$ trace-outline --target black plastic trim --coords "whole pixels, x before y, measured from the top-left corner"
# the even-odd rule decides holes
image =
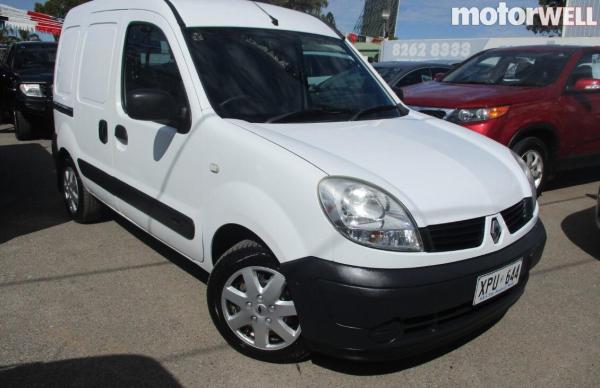
[[[280,269],[285,276],[301,320],[304,339],[314,351],[327,353],[337,357],[368,360],[400,358],[434,349],[449,341],[456,341],[480,329],[504,314],[521,296],[529,277],[529,271],[540,261],[545,245],[547,232],[539,220],[532,230],[512,245],[493,253],[457,262],[434,266],[403,269],[379,269],[350,266],[313,257],[309,257],[281,264]],[[478,277],[504,267],[520,259],[524,262],[518,286],[476,306],[472,304]]]
[[[154,219],[175,232],[189,240],[193,239],[195,235],[195,226],[193,220],[189,217],[133,187],[106,173],[98,168],[81,159],[78,159],[78,165],[83,175],[112,194]]]
[[[61,113],[66,115],[70,117],[74,117],[74,109],[70,107],[68,107],[57,102],[54,102],[53,105],[54,109]]]
[[[186,28],[185,22],[183,20],[176,8],[170,0],[165,0],[166,3],[173,13],[176,20],[178,24],[182,30]]]

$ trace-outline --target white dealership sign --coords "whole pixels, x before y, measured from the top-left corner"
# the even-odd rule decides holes
[[[453,61],[460,62],[481,51],[492,48],[533,45],[569,45],[600,46],[600,37],[590,38],[554,38],[533,37],[529,38],[503,38],[481,39],[432,39],[410,40],[400,40],[386,41],[382,44],[380,56],[380,61]]]

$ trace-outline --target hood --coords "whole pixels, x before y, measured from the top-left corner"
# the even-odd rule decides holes
[[[33,69],[31,70],[26,70],[18,72],[19,81],[22,83],[45,83],[52,84],[54,75],[52,69]]]
[[[388,191],[407,207],[420,227],[468,219],[495,214],[515,204],[525,197],[531,195],[528,182],[508,149],[489,139],[458,126],[439,120],[424,118],[418,114],[412,113],[404,118],[370,121],[298,124],[256,124],[238,120],[228,120],[233,124],[247,129],[303,158],[329,175],[353,177],[372,183]]]
[[[412,106],[449,108],[476,108],[509,105],[519,104],[535,100],[542,100],[548,97],[548,87],[519,87],[495,85],[454,84],[439,82],[427,82],[404,88],[403,102]]]

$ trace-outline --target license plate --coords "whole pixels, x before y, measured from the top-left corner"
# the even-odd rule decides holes
[[[520,260],[494,272],[484,275],[478,277],[477,282],[473,305],[476,305],[496,296],[517,285],[522,267],[523,259]]]

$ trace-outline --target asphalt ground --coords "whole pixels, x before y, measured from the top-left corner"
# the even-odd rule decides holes
[[[457,345],[417,359],[381,364],[362,364],[316,356],[304,363],[278,366],[249,359],[230,349],[212,325],[205,301],[207,275],[196,266],[111,213],[100,223],[82,226],[70,221],[57,190],[48,140],[17,142],[10,127],[0,127],[0,387],[38,386],[75,387],[206,387],[384,386],[555,387],[596,387],[600,385],[600,234],[594,222],[594,208],[600,180],[600,170],[587,170],[561,175],[541,198],[541,215],[548,232],[547,248],[539,265],[533,270],[525,295],[499,322]]]

